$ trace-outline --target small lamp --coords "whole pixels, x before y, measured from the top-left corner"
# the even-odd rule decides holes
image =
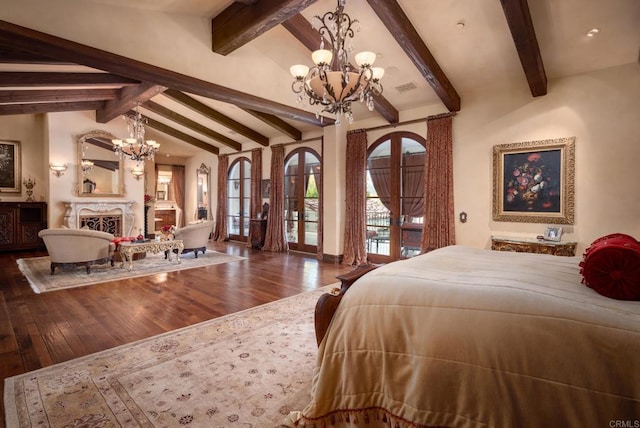
[[[67,169],[67,164],[62,164],[50,163],[49,168],[56,177],[59,177],[64,174],[64,173]]]

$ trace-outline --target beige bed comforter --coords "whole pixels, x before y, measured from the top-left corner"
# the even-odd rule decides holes
[[[579,259],[535,254],[511,253],[452,246],[404,261],[383,266],[357,281],[346,294],[321,345],[313,379],[312,400],[304,410],[291,414],[298,426],[360,426],[549,427],[613,427],[616,421],[640,421],[640,302],[618,301],[607,298],[580,284]]]

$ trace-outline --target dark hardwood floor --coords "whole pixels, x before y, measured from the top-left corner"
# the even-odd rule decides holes
[[[35,294],[17,267],[16,259],[47,254],[44,252],[0,253],[0,371],[3,395],[5,378],[180,328],[337,282],[335,276],[350,271],[350,267],[329,263],[320,262],[312,256],[299,253],[274,253],[251,249],[240,243],[210,243],[209,248],[221,252],[243,256],[247,260],[198,268],[39,294]],[[4,426],[4,402],[1,403],[0,422]]]

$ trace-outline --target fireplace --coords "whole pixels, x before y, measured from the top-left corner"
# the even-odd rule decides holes
[[[64,225],[70,228],[78,228],[87,227],[93,230],[99,230],[111,233],[116,236],[132,236],[133,228],[135,224],[135,215],[132,208],[133,201],[94,201],[90,202],[64,202],[66,209],[64,216]]]
[[[121,236],[122,226],[122,215],[113,215],[109,214],[105,215],[96,215],[92,214],[90,215],[81,215],[79,227],[87,227],[92,230],[96,230],[110,233],[117,236]]]

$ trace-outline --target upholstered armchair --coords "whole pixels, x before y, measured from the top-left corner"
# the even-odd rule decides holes
[[[214,221],[204,221],[191,224],[179,229],[175,230],[173,234],[175,239],[182,240],[184,244],[184,249],[182,253],[194,252],[197,259],[199,250],[204,254],[206,251],[206,246],[213,228]]]
[[[47,229],[41,230],[37,235],[43,239],[46,246],[51,262],[51,274],[53,275],[56,267],[69,268],[74,268],[78,266],[84,266],[88,275],[92,265],[110,263],[114,266],[113,257],[116,245],[112,242],[114,235],[105,232],[83,229],[71,229],[63,228],[61,229]]]

